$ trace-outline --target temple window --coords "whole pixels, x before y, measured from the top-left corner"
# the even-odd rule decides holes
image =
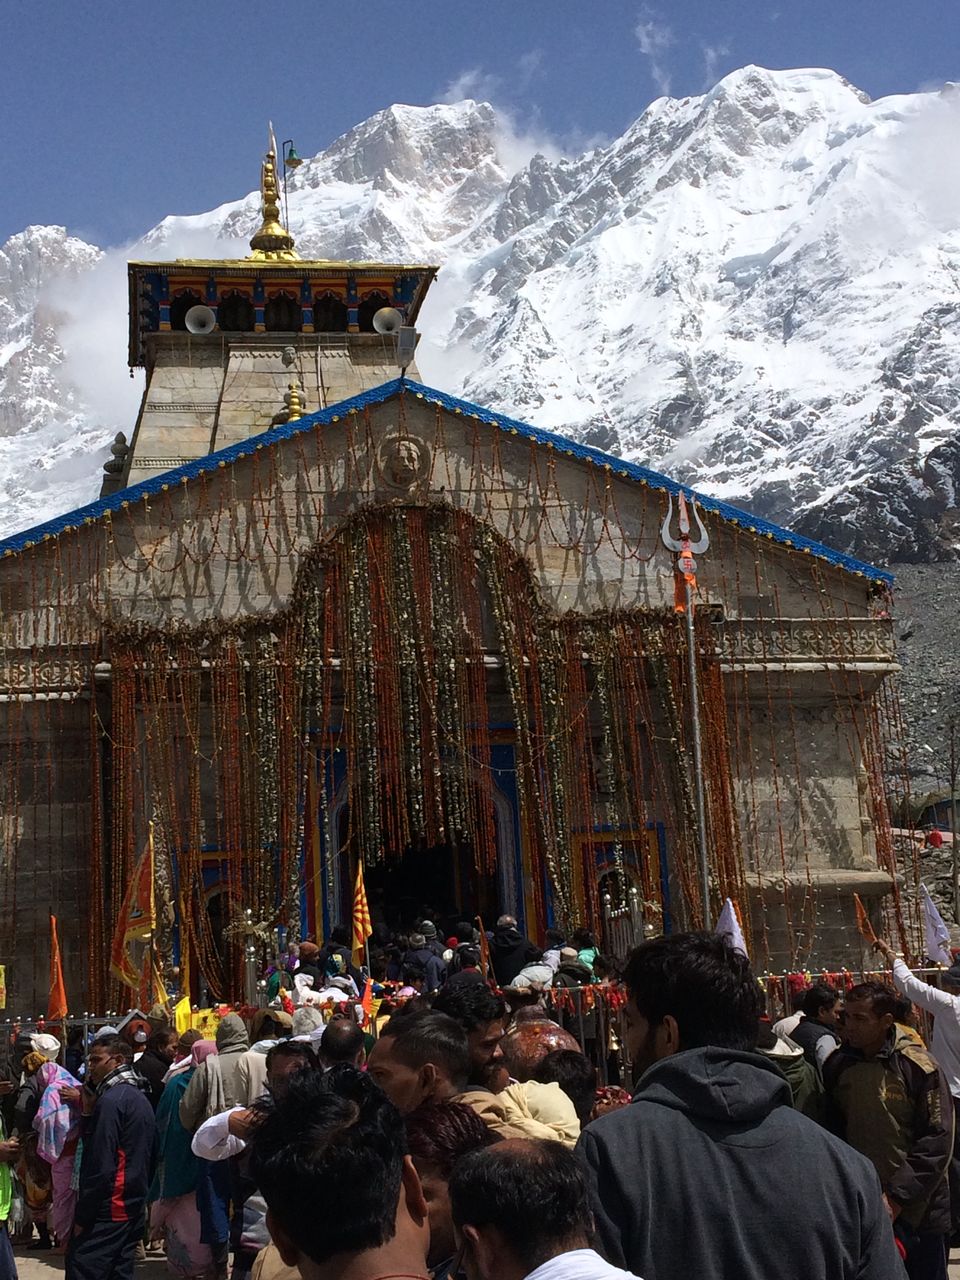
[[[386,293],[377,291],[366,296],[358,308],[358,323],[360,332],[374,333],[373,318],[377,311],[382,308],[390,305],[390,301]]]
[[[218,305],[218,323],[221,330],[231,332],[253,332],[255,325],[255,309],[249,296],[237,290],[232,290],[223,295]]]
[[[278,292],[267,301],[264,311],[265,328],[269,332],[300,332],[302,325],[302,313],[300,303],[294,295],[286,292]]]
[[[339,333],[346,332],[348,325],[348,311],[344,301],[329,292],[314,299],[314,327],[316,332]]]
[[[192,290],[187,289],[177,293],[171,302],[170,309],[170,321],[171,329],[182,331],[186,329],[185,317],[190,308],[203,303],[203,299],[200,294]]]

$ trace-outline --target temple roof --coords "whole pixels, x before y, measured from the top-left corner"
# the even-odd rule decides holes
[[[408,395],[454,413],[474,418],[511,435],[523,437],[577,459],[600,466],[619,477],[659,491],[695,499],[700,508],[737,527],[823,561],[858,576],[889,585],[895,580],[892,574],[682,484],[653,470],[411,381],[399,377],[362,394],[207,455],[0,541],[0,555],[11,556],[81,525],[88,524],[150,496],[247,457],[260,450],[391,399]]]

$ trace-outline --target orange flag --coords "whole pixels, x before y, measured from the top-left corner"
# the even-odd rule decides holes
[[[373,1016],[373,1009],[374,1001],[372,980],[368,977],[365,983],[361,1006],[364,1011],[368,1024]]]
[[[142,952],[136,959],[132,952],[131,943],[148,943],[155,927],[153,864],[153,823],[150,822],[147,847],[138,862],[126,891],[114,934],[111,949],[111,972],[122,983],[139,993],[144,969],[144,959]]]
[[[365,889],[362,859],[358,863],[354,894],[352,920],[352,947],[354,962],[358,967],[364,962],[366,942],[372,932],[372,924]]]
[[[58,938],[56,917],[50,913],[51,946],[50,955],[50,982],[47,1017],[51,1021],[57,1021],[66,1017],[68,1010]]]
[[[866,941],[872,945],[877,942],[877,937],[859,895],[853,894],[856,913],[857,925],[859,931]]]
[[[475,918],[476,924],[480,937],[479,945],[481,965],[481,971],[485,980],[489,981],[492,974],[492,970],[490,954],[489,941],[483,924],[482,917],[478,915]]]

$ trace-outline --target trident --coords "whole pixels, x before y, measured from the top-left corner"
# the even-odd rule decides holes
[[[701,733],[694,619],[694,594],[697,565],[695,556],[705,553],[709,546],[709,539],[694,497],[689,508],[684,494],[681,490],[678,494],[679,539],[672,536],[673,508],[673,494],[669,496],[668,509],[661,531],[661,538],[667,549],[677,552],[676,571],[683,579],[685,591],[685,606],[694,766],[694,772],[704,930],[710,928],[710,884]],[[691,514],[700,534],[694,542],[691,537]]]

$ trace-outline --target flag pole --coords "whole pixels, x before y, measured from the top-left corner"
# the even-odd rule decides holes
[[[710,877],[698,673],[696,639],[694,617],[697,562],[694,556],[705,553],[709,546],[709,537],[693,497],[689,511],[684,493],[681,489],[678,495],[679,539],[670,532],[673,516],[673,494],[669,496],[668,509],[661,531],[661,540],[667,549],[678,552],[675,570],[678,582],[682,579],[684,592],[684,605],[677,604],[676,609],[685,613],[689,693],[695,796],[695,809],[698,837],[703,923],[704,930],[710,928]],[[691,514],[699,527],[699,536],[695,542],[691,537]]]

